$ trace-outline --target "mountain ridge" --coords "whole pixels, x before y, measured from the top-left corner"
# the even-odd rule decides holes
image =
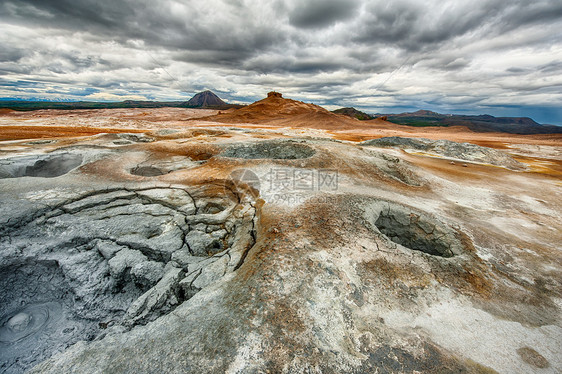
[[[408,112],[396,114],[385,114],[389,122],[397,124],[417,127],[436,126],[444,127],[459,126],[463,126],[473,131],[482,132],[503,132],[517,134],[533,134],[562,133],[562,127],[553,125],[540,124],[528,117],[496,117],[488,114],[476,115],[443,114],[427,110],[419,110],[415,112]]]

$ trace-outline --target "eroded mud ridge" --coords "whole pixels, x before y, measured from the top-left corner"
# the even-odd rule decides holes
[[[157,187],[153,188],[117,188],[91,192],[71,198],[47,210],[37,210],[33,216],[5,226],[0,243],[0,286],[3,290],[0,301],[0,372],[21,372],[78,341],[103,338],[108,331],[125,331],[136,325],[145,324],[169,312],[203,288],[240,266],[255,240],[253,229],[255,210],[249,202],[241,202],[236,195],[208,195],[203,190],[189,191],[185,188]]]
[[[455,229],[445,224],[431,215],[394,203],[386,203],[379,204],[379,206],[373,218],[374,225],[378,230],[382,234],[391,241],[409,249],[423,252],[434,256],[445,257],[452,257],[463,253],[463,246]]]

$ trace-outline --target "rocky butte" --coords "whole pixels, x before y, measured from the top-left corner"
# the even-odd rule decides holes
[[[418,128],[393,124],[380,118],[362,121],[273,93],[244,108],[225,111],[188,108],[2,111],[0,119],[0,373],[450,373],[559,373],[562,369],[562,255],[562,151],[560,134],[524,135],[471,131],[462,126]]]

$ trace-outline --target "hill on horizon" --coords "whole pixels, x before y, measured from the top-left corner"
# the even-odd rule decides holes
[[[332,113],[345,115],[360,120],[370,120],[375,118],[375,117],[351,107],[344,107],[346,108],[342,108],[335,110],[333,110]]]
[[[204,108],[224,106],[227,105],[223,100],[219,98],[216,94],[209,90],[205,90],[207,91],[200,92],[196,94],[188,101],[187,100],[186,106],[190,107],[199,108]]]

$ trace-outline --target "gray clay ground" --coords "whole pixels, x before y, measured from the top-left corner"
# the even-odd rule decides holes
[[[562,291],[560,180],[529,173],[505,152],[469,145],[413,139],[357,143],[334,141],[328,137],[297,138],[287,130],[283,132],[218,128],[204,131],[181,128],[138,134],[102,135],[71,140],[0,143],[0,373],[67,373],[274,373],[556,373],[562,371],[562,323],[560,319]],[[394,145],[471,163],[467,168],[448,161],[395,150]],[[336,172],[338,185],[306,184]]]

